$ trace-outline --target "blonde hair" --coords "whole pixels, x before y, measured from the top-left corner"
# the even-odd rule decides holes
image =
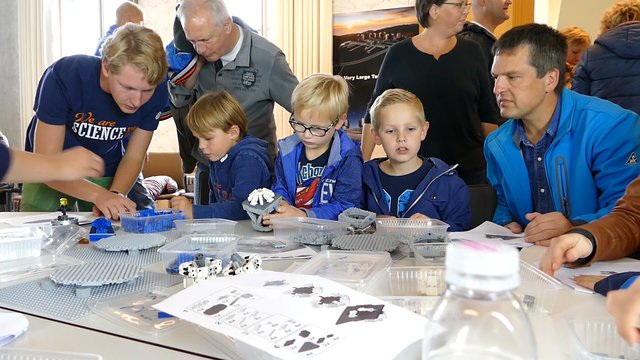
[[[389,89],[385,91],[379,96],[375,100],[370,109],[371,123],[374,130],[378,132],[382,123],[381,113],[383,109],[389,106],[397,104],[405,104],[411,106],[416,111],[416,116],[423,125],[426,121],[423,105],[418,97],[409,91],[402,89],[397,88],[393,89]]]
[[[574,27],[567,27],[560,30],[560,33],[565,36],[568,46],[574,45],[581,46],[587,46],[591,45],[591,39],[589,34],[584,30],[578,27],[572,26]]]
[[[603,13],[601,20],[601,33],[603,33],[618,26],[623,23],[631,21],[640,21],[640,0],[620,0],[613,5]]]
[[[248,131],[248,122],[245,114],[241,106],[237,100],[226,91],[213,93],[208,93],[199,98],[191,107],[186,117],[187,124],[190,130],[195,134],[204,135],[218,129],[228,132],[232,126],[237,125],[240,131],[239,139],[243,138]]]
[[[168,67],[165,52],[161,38],[157,33],[150,29],[138,24],[128,23],[118,28],[114,35],[107,39],[103,48],[102,61],[107,64],[110,72],[118,74],[125,65],[130,64],[143,73],[150,85],[157,85],[161,83],[166,75]]]
[[[307,109],[323,109],[328,113],[334,124],[336,124],[340,116],[348,111],[349,87],[346,81],[341,76],[324,74],[313,74],[303,80],[297,85],[292,94],[292,106],[294,113]]]

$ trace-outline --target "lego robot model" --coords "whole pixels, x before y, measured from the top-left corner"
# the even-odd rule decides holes
[[[243,257],[236,253],[231,256],[231,261],[224,267],[221,259],[215,259],[198,254],[194,260],[181,263],[179,266],[179,272],[183,277],[183,286],[186,288],[192,285],[213,277],[222,276],[229,276],[245,274],[256,271],[261,270],[262,260],[258,255],[254,254]]]
[[[262,225],[263,215],[270,214],[275,212],[277,208],[283,200],[282,195],[275,195],[269,188],[259,188],[261,189],[256,189],[249,194],[248,199],[243,202],[242,205],[243,209],[247,212],[252,222],[253,228],[259,231],[265,232],[272,231],[269,227]]]
[[[205,257],[201,254],[198,254],[194,260],[185,262],[179,265],[179,272],[183,277],[183,285],[185,288],[191,285],[208,279],[221,273],[223,269],[222,260]]]

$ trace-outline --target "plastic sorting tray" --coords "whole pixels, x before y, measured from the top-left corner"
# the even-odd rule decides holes
[[[30,349],[10,348],[0,348],[0,360],[101,360],[102,356],[95,354],[68,352],[46,351]]]
[[[180,212],[175,212],[170,210],[162,211],[145,210],[140,212],[120,214],[121,224],[123,230],[127,232],[140,233],[148,233],[166,231],[170,230],[175,227],[174,220],[181,220],[185,219],[184,215]]]
[[[564,286],[561,282],[543,272],[536,267],[524,261],[520,261],[520,278],[521,282],[519,288],[514,292],[527,312],[534,313],[542,313],[547,314],[552,313],[558,291]]]
[[[364,252],[352,251],[326,250],[319,253],[295,270],[294,273],[313,275],[324,277],[342,284],[356,290],[360,291],[365,288],[377,273],[391,265],[391,258],[388,252]]]
[[[40,256],[41,252],[42,244],[45,234],[40,230],[33,228],[5,228],[0,230],[0,261],[5,261],[19,259],[27,257]]]
[[[238,236],[234,235],[212,234],[191,234],[182,237],[175,241],[161,247],[158,251],[161,255],[165,270],[169,273],[178,273],[179,267],[182,263],[195,260],[196,256],[201,254],[205,257],[217,259],[221,259],[225,266],[230,260],[231,256],[237,251],[238,241]]]
[[[431,219],[415,219],[393,218],[381,219],[376,220],[376,234],[397,237],[402,241],[409,244],[424,242],[444,242],[448,240],[447,229],[449,225],[439,220]]]
[[[409,246],[414,256],[414,264],[417,266],[421,266],[430,265],[436,263],[444,263],[447,247],[451,243],[448,240],[444,242],[428,242],[414,243]]]
[[[590,360],[613,359],[621,359],[640,360],[640,352],[634,350],[618,335],[615,323],[611,320],[568,320],[567,323],[570,331],[571,343],[571,353],[573,359],[586,359]]]
[[[78,265],[82,263],[82,261],[63,255],[43,255],[45,256],[32,257],[3,262],[0,262],[0,282],[5,282],[17,280],[23,280],[38,277],[43,277],[48,275],[59,268],[71,265]]]
[[[423,266],[417,267],[391,267],[380,271],[363,291],[364,292],[416,313],[423,316],[428,316],[430,312],[446,289],[445,276],[445,267],[442,265]]]
[[[333,238],[348,233],[349,224],[338,221],[311,218],[295,217],[289,218],[273,219],[272,222],[275,239],[282,239],[299,243],[320,245],[323,244],[330,244]]]
[[[162,335],[181,327],[187,325],[187,323],[171,315],[153,308],[154,305],[168,298],[172,293],[169,289],[165,288],[161,289],[156,288],[150,291],[146,291],[103,299],[92,301],[87,304],[93,312],[114,323],[136,331],[151,335]]]
[[[237,222],[232,220],[213,218],[208,219],[198,219],[176,220],[174,222],[178,231],[183,234],[235,234],[235,229]]]

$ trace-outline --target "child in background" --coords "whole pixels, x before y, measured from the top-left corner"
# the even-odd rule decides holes
[[[203,95],[191,108],[187,116],[187,125],[199,142],[199,148],[209,160],[210,201],[209,205],[193,205],[186,197],[178,196],[171,199],[171,209],[183,211],[187,218],[221,218],[233,220],[248,219],[248,214],[242,209],[242,203],[254,189],[271,187],[272,161],[267,151],[267,142],[247,134],[248,128],[246,116],[240,104],[226,91]]]
[[[450,225],[449,231],[460,231],[467,230],[471,221],[468,190],[463,180],[456,175],[455,169],[458,165],[450,166],[435,157],[425,158],[418,155],[421,143],[426,137],[429,125],[425,118],[422,102],[411,92],[401,89],[389,89],[382,93],[375,101],[371,108],[372,132],[376,144],[382,145],[387,157],[368,161],[363,166],[363,208],[376,213],[381,217],[414,218],[431,218],[443,221]]]
[[[303,80],[294,90],[292,96],[292,105],[294,113],[288,122],[296,133],[278,142],[279,151],[275,169],[275,181],[272,190],[283,197],[286,202],[279,206],[276,213],[264,216],[263,224],[270,225],[272,219],[283,217],[309,217],[336,220],[339,214],[350,207],[357,207],[360,201],[362,160],[360,149],[341,129],[347,118],[349,92],[348,85],[342,77],[323,74],[314,74]]]
[[[565,74],[565,87],[571,90],[571,82],[575,68],[582,56],[584,52],[591,44],[591,39],[589,34],[583,29],[574,26],[561,29],[560,33],[565,36],[567,41],[566,66],[567,71]]]

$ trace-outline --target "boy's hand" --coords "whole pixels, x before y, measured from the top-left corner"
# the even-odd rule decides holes
[[[272,226],[271,220],[274,219],[288,217],[307,217],[307,213],[291,205],[284,201],[276,208],[276,213],[264,215],[263,218],[263,225],[268,226]]]
[[[535,212],[524,215],[530,222],[524,230],[525,234],[525,241],[531,243],[535,243],[536,245],[549,246],[550,240],[555,237],[566,233],[572,226],[568,219],[561,212],[554,212],[543,214]]]
[[[171,209],[175,211],[182,211],[184,216],[189,219],[193,219],[193,206],[191,202],[188,198],[181,196],[176,196],[170,199],[170,203]]]
[[[632,346],[636,345],[640,343],[640,331],[638,327],[638,319],[640,319],[640,281],[637,279],[628,289],[611,291],[607,293],[607,309],[609,313],[615,317],[618,332],[627,343]]]
[[[600,275],[579,275],[573,277],[572,280],[576,282],[576,284],[594,291],[595,284],[599,281],[604,279],[608,276]]]
[[[59,173],[61,175],[60,180],[73,180],[86,177],[97,178],[101,177],[104,173],[104,162],[102,158],[90,151],[82,147],[75,147],[54,156],[60,170]]]
[[[431,220],[431,218],[427,217],[427,216],[420,213],[416,213],[412,215],[411,214],[410,219],[420,219]]]

